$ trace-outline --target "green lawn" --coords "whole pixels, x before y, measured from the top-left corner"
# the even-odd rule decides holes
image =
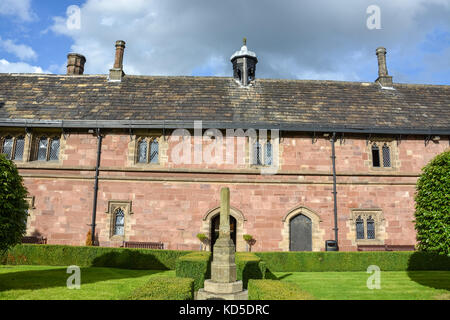
[[[364,272],[279,272],[273,273],[282,281],[287,281],[295,283],[318,299],[333,300],[369,300],[373,299],[380,300],[434,300],[432,299],[446,300],[450,299],[450,271],[410,271],[406,272],[398,271],[381,271],[380,289],[368,289],[367,285],[367,281],[371,274]]]
[[[34,266],[0,266],[0,300],[10,299],[17,300],[50,300],[54,299],[63,300],[85,300],[94,299],[107,300],[126,299],[134,289],[145,284],[149,278],[156,276],[175,276],[175,271],[169,271],[133,270],[110,268],[81,268],[81,287],[79,290],[75,289],[68,289],[66,283],[71,274],[66,273],[66,267]]]

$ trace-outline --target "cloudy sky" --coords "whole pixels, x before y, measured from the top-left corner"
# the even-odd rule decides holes
[[[124,70],[126,74],[160,75],[231,76],[232,70],[229,58],[242,44],[242,38],[247,37],[248,48],[258,54],[257,78],[310,79],[358,81],[375,81],[377,74],[376,47],[383,46],[388,49],[388,69],[395,82],[409,83],[450,84],[450,0],[278,0],[230,0],[224,1],[196,0],[0,0],[0,72],[31,72],[65,74],[67,52],[82,53],[87,59],[85,74],[106,74],[113,64],[115,40],[126,40]],[[375,12],[367,9],[374,5],[380,9],[380,20],[375,20]]]

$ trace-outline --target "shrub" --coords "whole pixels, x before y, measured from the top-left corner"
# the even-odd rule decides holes
[[[17,168],[13,162],[9,160],[2,154],[0,154],[0,255],[10,247],[21,242],[22,238],[26,233],[26,227],[28,203],[25,199],[27,195],[27,189],[24,187],[22,178],[19,174]]]
[[[266,264],[268,269],[273,272],[315,272],[320,271],[324,272],[331,271],[366,271],[368,266],[373,265],[379,266],[382,271],[430,270],[450,270],[450,257],[434,254],[418,252],[259,252],[255,254],[263,260]],[[266,270],[266,274],[271,273]]]
[[[259,257],[252,253],[238,252],[240,253],[236,253],[235,260],[236,265],[237,269],[237,279],[243,281],[244,288],[247,288],[248,282],[251,279],[264,279],[266,271],[266,265]]]
[[[9,249],[2,259],[2,264],[29,265],[38,265],[61,266],[76,265],[82,267],[109,267],[129,269],[169,270],[174,270],[176,265],[176,259],[191,252],[191,251],[158,250],[142,249],[120,248],[92,247],[67,246],[59,245],[40,245],[22,244]]]
[[[415,197],[416,204],[415,219],[415,228],[417,232],[418,248],[422,251],[450,255],[450,150],[437,156],[427,165],[422,169],[423,173],[418,180],[416,188],[417,190]]]
[[[179,258],[176,262],[176,276],[179,277],[190,278],[194,279],[194,290],[196,291],[203,287],[205,279],[210,279],[210,273],[211,275],[210,266],[211,258],[212,256],[210,252],[195,252],[183,256]]]
[[[194,296],[194,280],[189,278],[160,277],[153,277],[143,286],[138,288],[129,296],[128,300],[193,300]]]
[[[307,292],[303,291],[299,286],[293,283],[288,282],[284,282],[276,280],[255,280],[253,279],[249,281],[248,286],[249,300],[311,300],[315,298]]]

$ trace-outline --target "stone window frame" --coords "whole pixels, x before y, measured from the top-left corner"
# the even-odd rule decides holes
[[[128,153],[127,166],[133,168],[148,169],[165,167],[163,166],[168,162],[168,158],[167,154],[168,150],[168,144],[166,136],[159,130],[148,130],[143,129],[137,130],[130,136],[130,141],[128,145]],[[138,163],[139,141],[142,141],[142,139],[156,140],[158,143],[158,163],[152,163],[148,162],[144,163]],[[147,152],[150,152],[149,148],[151,144],[148,144],[148,148]]]
[[[161,136],[151,135],[141,135],[136,137],[136,142],[135,153],[134,162],[136,165],[151,166],[159,166],[161,161],[160,158],[160,153],[161,155],[160,148],[161,144],[160,139],[161,141]],[[147,159],[145,163],[137,161],[139,160],[139,144],[144,140],[145,140],[147,145]],[[158,144],[158,158],[156,163],[151,163],[150,157],[151,147],[151,145],[155,140]]]
[[[17,162],[25,162],[27,158],[26,159],[27,154],[27,150],[29,143],[29,136],[24,129],[24,131],[18,131],[14,130],[12,131],[4,131],[0,132],[0,154],[3,153],[3,148],[4,140],[8,137],[14,138],[13,139],[13,146],[11,154],[11,158],[16,155],[15,154],[17,140],[20,136],[24,138],[24,146],[21,160],[13,159],[10,160]]]
[[[111,241],[119,240],[124,241],[127,236],[127,228],[129,221],[129,217],[133,214],[132,209],[132,201],[109,200],[107,210],[105,213],[107,213],[109,217],[109,237]],[[123,235],[114,235],[115,219],[115,211],[121,208],[124,213],[124,231]]]
[[[354,245],[384,245],[386,238],[386,231],[385,220],[382,209],[378,208],[364,208],[362,209],[352,209],[348,223],[349,231],[350,229],[349,237]],[[374,220],[375,230],[375,239],[367,239],[367,220],[370,216]],[[358,217],[361,217],[364,222],[363,224],[364,228],[364,239],[357,239],[356,228],[356,221]]]
[[[248,138],[248,154],[249,164],[250,168],[257,168],[255,169],[273,166],[275,161],[274,153],[273,142],[270,136],[270,134],[268,131],[266,139],[261,139],[258,133],[256,139],[250,136]],[[261,145],[261,151],[262,151],[260,156],[262,160],[260,164],[254,163],[255,159],[255,144],[258,143]],[[266,164],[267,143],[270,143],[272,147],[271,150],[272,154],[271,157],[271,164]]]
[[[321,227],[322,220],[318,213],[304,206],[300,205],[290,210],[282,219],[283,228],[281,229],[282,240],[279,244],[279,248],[283,251],[290,252],[290,220],[295,217],[301,214],[307,217],[311,220],[312,226],[312,252],[316,252],[321,251],[324,247],[324,239],[325,231]]]
[[[393,138],[379,137],[375,137],[370,139],[367,144],[368,147],[367,150],[369,157],[369,165],[370,171],[376,171],[374,172],[383,171],[398,171],[400,164],[398,152],[398,147],[395,139]],[[379,153],[380,167],[373,167],[373,161],[372,148],[375,143],[379,149]],[[385,167],[383,163],[383,146],[385,145],[389,148],[390,157],[390,161],[391,167]]]
[[[34,129],[32,133],[30,134],[29,145],[27,150],[28,154],[27,161],[34,164],[34,165],[39,164],[39,166],[47,166],[60,165],[62,164],[64,152],[66,144],[66,138],[63,132],[59,129]],[[47,137],[48,141],[46,158],[49,159],[50,146],[51,140],[56,137],[59,139],[59,147],[58,160],[37,160],[37,155],[39,143],[41,137]]]
[[[243,235],[246,233],[245,224],[247,220],[243,213],[238,209],[230,205],[230,214],[236,221],[236,252],[242,252],[246,251],[246,244],[244,238],[243,240]],[[209,237],[211,233],[211,220],[220,214],[220,206],[214,208],[209,210],[203,215],[201,229],[201,233],[208,235],[208,242],[205,247],[206,252],[211,250],[210,241]]]

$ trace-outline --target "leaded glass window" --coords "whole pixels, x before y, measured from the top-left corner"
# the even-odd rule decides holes
[[[34,152],[34,159],[40,161],[55,161],[59,160],[60,146],[60,138],[56,137],[50,138],[46,136],[43,136],[38,138],[36,146],[36,150]]]
[[[138,162],[141,163],[146,163],[147,161],[147,142],[146,140],[142,140],[139,142],[138,149]]]
[[[271,166],[273,161],[271,160],[273,160],[272,155],[273,157],[272,150],[272,145],[270,141],[269,140],[266,144],[265,162],[265,165]]]
[[[58,160],[59,158],[60,143],[60,139],[57,137],[56,137],[52,139],[50,145],[50,151],[49,160]]]
[[[150,151],[150,163],[158,163],[159,147],[158,141],[154,140],[151,142]]]
[[[25,138],[22,136],[20,136],[16,138],[16,141],[14,153],[14,160],[23,160],[23,156],[25,143]]]
[[[386,167],[391,167],[390,150],[390,148],[386,145],[388,144],[384,144],[383,149],[382,147],[383,161],[383,166]]]
[[[118,208],[115,212],[114,221],[114,235],[124,236],[124,223],[125,217],[124,212],[122,208]]]
[[[375,223],[371,216],[369,216],[367,220],[367,239],[375,239]]]
[[[159,162],[159,144],[157,139],[155,138],[143,138],[138,142],[137,151],[137,163],[143,163],[158,164]]]
[[[9,136],[4,139],[2,149],[2,153],[5,154],[7,159],[11,160],[13,150],[14,140],[12,137]]]
[[[37,160],[40,161],[46,161],[47,159],[48,140],[48,138],[46,137],[41,137],[39,140],[38,145]]]
[[[380,159],[379,146],[378,148],[377,144],[373,144],[372,147],[372,161],[373,167],[380,167]]]
[[[360,215],[356,220],[356,236],[359,241],[359,239],[363,239],[365,238],[364,231],[364,222]]]
[[[260,141],[256,141],[254,145],[254,159],[253,164],[256,165],[262,165],[262,148],[260,143],[258,142]]]

